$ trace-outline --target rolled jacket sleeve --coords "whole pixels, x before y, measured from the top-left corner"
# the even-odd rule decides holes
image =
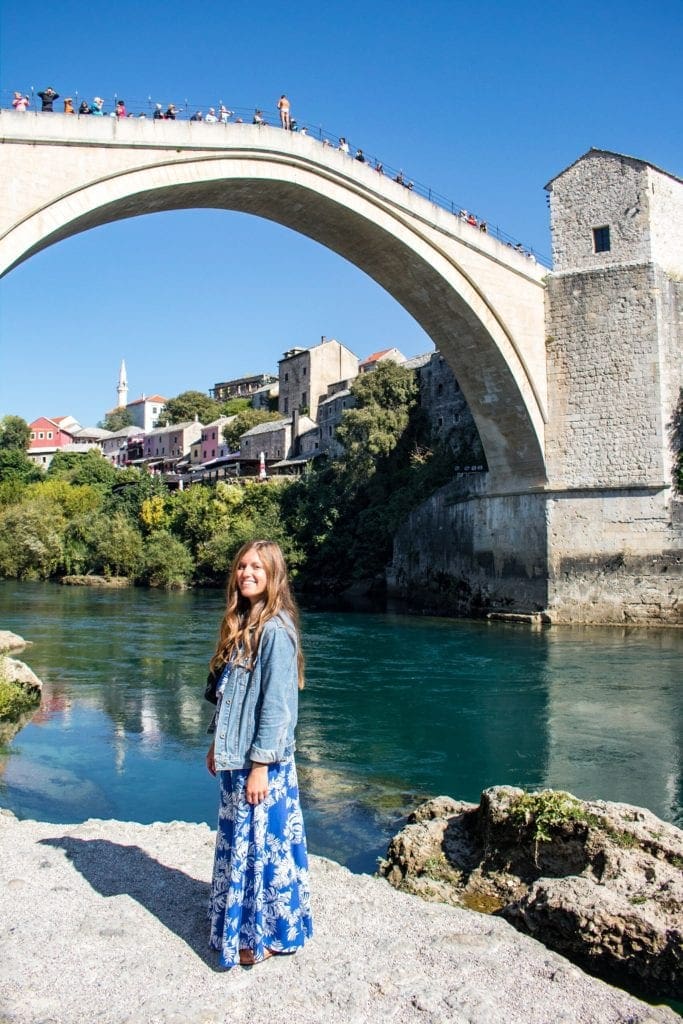
[[[296,699],[297,677],[297,656],[296,641],[284,626],[275,624],[270,629],[266,628],[262,637],[260,655],[261,687],[260,706],[257,710],[256,732],[248,756],[252,762],[271,763],[280,760],[285,750],[289,725],[292,719],[291,701]]]

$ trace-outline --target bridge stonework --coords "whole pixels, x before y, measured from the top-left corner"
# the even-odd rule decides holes
[[[495,495],[488,485],[461,477],[414,512],[397,536],[390,576],[393,588],[423,607],[544,613],[551,622],[681,623],[683,603],[683,505],[674,485],[676,457],[681,438],[680,405],[683,382],[683,182],[642,161],[602,151],[590,151],[549,184],[555,271],[546,280],[546,334],[548,413],[545,435],[547,483],[542,492]]]
[[[476,422],[487,458],[488,474],[459,479],[416,511],[398,534],[389,582],[395,590],[415,595],[429,574],[438,581],[432,596],[438,609],[540,611],[555,621],[675,621],[681,564],[677,501],[673,498],[671,430],[681,382],[680,326],[683,225],[680,181],[643,162],[592,150],[550,183],[555,270],[550,276],[536,263],[405,188],[316,140],[272,128],[71,117],[1,111],[0,118],[0,276],[46,247],[102,223],[158,211],[202,207],[238,210],[269,218],[317,240],[368,273],[419,322],[452,367]],[[611,249],[596,253],[592,228],[610,226]]]

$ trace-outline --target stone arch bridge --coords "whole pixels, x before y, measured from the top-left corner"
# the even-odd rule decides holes
[[[613,520],[629,519],[669,487],[665,472],[652,467],[625,480],[618,470],[578,472],[575,437],[583,415],[581,401],[572,409],[572,382],[560,378],[566,355],[547,346],[548,272],[536,262],[388,178],[315,139],[272,127],[87,117],[2,111],[0,117],[0,276],[56,242],[100,224],[153,212],[189,208],[219,208],[249,213],[278,222],[317,241],[346,258],[387,290],[420,324],[450,364],[475,419],[490,468],[484,480],[457,483],[412,517],[397,545],[390,583],[405,591],[432,566],[452,580],[451,592],[424,599],[456,611],[474,607],[545,613],[553,620],[623,620],[623,601],[604,601],[604,563],[630,545],[630,523],[614,533]],[[657,556],[670,545],[662,501],[656,498],[657,538],[648,537],[648,551]],[[605,516],[604,501],[618,500],[629,486],[638,492],[633,508]],[[589,540],[578,551],[571,535],[572,514],[585,535],[587,516]],[[568,584],[573,567],[580,570],[583,592]],[[574,433],[565,430],[568,415]],[[585,573],[592,559],[596,570]]]

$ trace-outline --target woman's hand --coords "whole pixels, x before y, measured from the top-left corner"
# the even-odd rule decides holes
[[[210,774],[215,777],[216,773],[214,747],[213,743],[212,743],[206,755],[206,762],[207,768]]]
[[[267,764],[258,764],[252,763],[252,767],[247,778],[245,789],[245,796],[247,803],[254,805],[261,803],[267,795],[268,789],[268,768]]]

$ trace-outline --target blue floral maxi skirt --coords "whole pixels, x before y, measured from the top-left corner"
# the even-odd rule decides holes
[[[220,963],[227,968],[239,964],[239,949],[252,950],[256,963],[264,958],[266,949],[284,953],[293,953],[312,935],[307,849],[294,760],[268,765],[268,795],[259,805],[247,804],[244,794],[248,770],[219,771],[220,803],[209,913],[211,925],[210,946],[218,951]]]

